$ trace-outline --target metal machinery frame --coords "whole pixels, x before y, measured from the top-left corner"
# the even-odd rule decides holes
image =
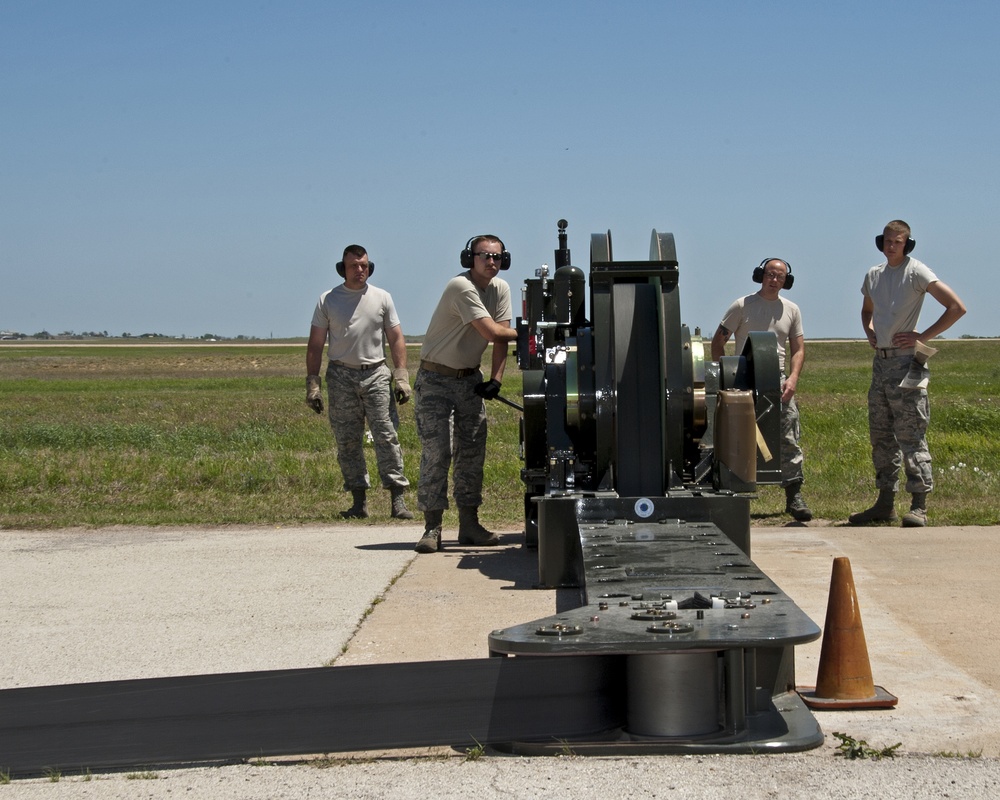
[[[517,349],[518,363],[523,372],[524,414],[521,439],[524,462],[526,545],[538,546],[539,500],[578,493],[629,496],[707,497],[752,494],[756,484],[780,483],[778,451],[780,436],[780,376],[775,337],[769,333],[751,333],[743,353],[714,363],[706,359],[704,343],[680,322],[679,273],[673,234],[653,231],[649,261],[613,261],[610,232],[592,235],[590,296],[593,322],[584,317],[586,281],[582,270],[571,265],[564,219],[560,221],[555,275],[544,265],[525,283]],[[717,392],[725,390],[752,390],[759,436],[769,445],[756,454],[755,482],[738,481],[714,456],[714,435]],[[710,514],[749,556],[749,516],[735,503],[717,504]]]
[[[508,655],[561,654],[613,656],[621,661],[626,711],[622,727],[578,746],[617,751],[807,749],[823,741],[819,728],[794,691],[794,645],[817,639],[820,631],[750,560],[749,500],[758,483],[780,483],[780,374],[774,333],[752,333],[742,354],[708,362],[702,340],[680,322],[679,273],[673,234],[652,232],[649,261],[614,261],[610,233],[591,236],[590,298],[593,320],[586,319],[584,272],[571,264],[564,220],[560,220],[554,275],[544,265],[524,287],[517,356],[524,377],[522,438],[526,546],[538,548],[540,583],[548,587],[578,587],[575,607],[546,620],[491,634],[491,652]],[[741,433],[744,462],[750,452],[751,469],[733,470],[731,454],[717,452],[715,439],[731,439],[731,421],[716,400],[740,392],[753,407]]]

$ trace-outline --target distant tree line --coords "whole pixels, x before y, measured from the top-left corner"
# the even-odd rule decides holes
[[[100,339],[113,339],[118,338],[127,339],[164,340],[185,340],[189,339],[186,335],[175,336],[159,333],[144,333],[136,335],[129,332],[124,332],[117,336],[106,331],[85,331],[78,333],[71,331],[64,331],[54,335],[45,329],[30,335],[15,331],[0,331],[0,337],[4,340],[22,340],[26,339],[45,340],[77,340]],[[244,335],[242,334],[232,337],[211,333],[206,333],[190,339],[195,341],[256,341],[259,337]]]

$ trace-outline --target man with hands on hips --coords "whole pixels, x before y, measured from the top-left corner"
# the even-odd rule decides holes
[[[850,524],[859,525],[900,520],[894,508],[900,469],[906,474],[905,490],[911,494],[910,510],[902,516],[903,527],[924,527],[927,523],[927,495],[933,488],[931,457],[926,438],[930,412],[927,388],[930,376],[926,361],[935,351],[924,344],[946,331],[967,312],[964,304],[954,291],[940,280],[928,266],[908,255],[915,247],[909,225],[901,220],[893,220],[885,226],[882,234],[876,237],[876,247],[886,256],[884,261],[868,270],[861,289],[864,296],[861,315],[864,332],[873,350],[872,375],[868,396],[869,431],[878,497],[871,508],[849,515]],[[945,309],[935,322],[919,333],[917,328],[923,300],[928,293]]]

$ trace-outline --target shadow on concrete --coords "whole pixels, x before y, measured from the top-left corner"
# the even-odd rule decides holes
[[[537,588],[538,578],[537,550],[527,548],[523,546],[523,534],[500,534],[501,547],[478,547],[447,543],[447,550],[455,552],[465,551],[459,560],[458,568],[465,570],[476,570],[491,580],[510,582],[513,586],[501,587],[505,590],[532,590]]]
[[[355,548],[363,551],[412,551],[419,537],[417,533],[412,543],[408,542],[389,542],[359,545]]]

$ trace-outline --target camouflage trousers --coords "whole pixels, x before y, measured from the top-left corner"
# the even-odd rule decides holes
[[[873,463],[876,473],[876,487],[880,490],[898,491],[899,485],[899,473],[901,466],[905,469],[906,479],[905,491],[912,493],[930,492],[933,487],[931,459],[926,437],[930,414],[927,389],[901,389],[898,385],[908,372],[912,357],[908,355],[892,358],[874,357],[871,383],[868,394],[869,427]]]
[[[780,454],[782,486],[803,483],[803,455],[800,445],[800,439],[801,435],[799,413],[795,396],[787,403],[783,403],[781,410],[781,431]]]
[[[369,488],[370,484],[363,446],[365,420],[372,435],[378,470],[383,488],[406,488],[410,484],[404,475],[402,453],[395,427],[390,417],[390,408],[392,397],[391,372],[385,364],[366,370],[356,370],[330,363],[326,373],[328,396],[328,416],[337,446],[337,458],[344,480],[344,488],[349,491]]]
[[[452,467],[453,495],[458,506],[479,507],[482,502],[483,473],[486,454],[487,420],[483,398],[474,393],[474,386],[483,380],[481,371],[462,378],[452,378],[422,369],[418,371],[414,387],[416,428],[421,444],[420,476],[417,493],[418,507],[424,511],[448,509],[448,473]]]

